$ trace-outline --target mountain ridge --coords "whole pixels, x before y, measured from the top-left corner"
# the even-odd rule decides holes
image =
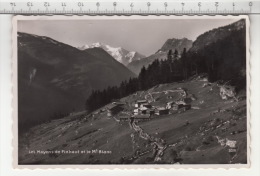
[[[131,71],[138,75],[140,73],[141,69],[144,65],[146,67],[150,64],[156,59],[160,60],[164,60],[167,59],[167,54],[169,50],[177,50],[179,54],[182,53],[183,49],[186,48],[187,52],[192,46],[192,40],[185,38],[179,39],[174,38],[170,39],[167,39],[165,43],[163,45],[158,51],[151,55],[147,57],[140,60],[137,60],[130,63],[127,66]]]
[[[78,47],[78,49],[83,50],[85,50],[91,48],[101,48],[103,49],[113,57],[114,59],[123,64],[126,66],[133,61],[138,60],[139,60],[145,57],[145,56],[135,51],[129,51],[121,47],[113,47],[109,45],[98,42],[90,45],[83,45],[82,47]]]
[[[237,21],[228,25],[216,28],[208,31],[198,36],[196,40],[193,43],[192,47],[190,48],[190,52],[194,52],[198,51],[201,47],[202,46],[206,46],[218,41],[226,37],[232,33],[232,32],[242,30],[244,27],[245,29],[245,20],[241,20]]]

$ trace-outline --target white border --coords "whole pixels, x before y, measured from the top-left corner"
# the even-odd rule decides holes
[[[246,168],[250,167],[250,147],[249,149],[250,141],[250,128],[249,124],[250,118],[250,101],[249,103],[250,95],[250,90],[249,92],[250,84],[250,78],[249,74],[250,70],[249,63],[249,44],[250,46],[249,37],[249,21],[248,17],[243,15],[237,16],[187,16],[140,16],[137,15],[133,16],[71,16],[15,16],[13,19],[13,57],[13,108],[13,120],[14,142],[13,140],[14,148],[13,158],[14,163],[13,164],[15,168],[27,168],[31,169],[40,168],[44,169],[49,168],[73,168],[84,169],[88,168],[95,169],[116,169],[114,168],[124,169],[152,168],[159,169],[163,168],[167,169],[172,168],[176,169],[183,168],[204,168],[223,168],[227,169],[234,168]],[[178,165],[162,164],[158,165],[154,164],[141,164],[135,165],[131,164],[117,165],[72,165],[74,164],[66,165],[17,165],[18,161],[18,123],[18,116],[17,111],[18,107],[17,99],[18,95],[17,86],[17,21],[30,20],[50,20],[48,21],[57,20],[120,20],[171,20],[182,19],[180,20],[191,19],[213,19],[211,20],[220,19],[235,19],[239,20],[243,18],[246,20],[246,33],[247,69],[247,133],[247,164],[188,164]]]
[[[260,151],[260,140],[259,136],[260,132],[260,117],[259,119],[260,110],[259,106],[260,102],[260,83],[259,79],[260,71],[260,49],[259,51],[260,43],[260,15],[250,15],[251,27],[250,25],[251,43],[250,51],[251,55],[251,86],[251,96],[252,94],[251,105],[252,108],[251,115],[251,166],[247,169],[231,169],[227,170],[223,169],[180,169],[176,170],[172,169],[165,170],[163,169],[119,170],[78,170],[68,169],[64,170],[62,169],[40,170],[42,169],[31,170],[25,169],[21,170],[13,169],[12,164],[12,132],[11,128],[12,124],[11,115],[12,110],[11,105],[12,94],[11,93],[11,19],[12,15],[0,15],[0,90],[0,148],[0,175],[7,175],[20,176],[24,175],[29,176],[46,176],[46,174],[59,176],[82,175],[105,175],[109,176],[120,175],[139,175],[148,174],[151,176],[158,175],[173,176],[171,175],[192,176],[210,175],[237,176],[260,176],[260,159],[259,155]]]

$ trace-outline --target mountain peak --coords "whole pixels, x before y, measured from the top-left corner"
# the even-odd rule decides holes
[[[139,60],[145,57],[145,56],[134,51],[129,51],[121,47],[114,47],[106,44],[100,43],[102,42],[98,42],[90,45],[85,45],[81,47],[78,47],[78,49],[83,50],[89,49],[91,48],[98,47],[103,49],[109,54],[116,60],[126,66],[130,63],[135,60]]]
[[[89,45],[87,44],[80,47],[78,47],[78,49],[83,50],[91,48],[100,47],[102,47],[104,45],[100,42],[95,42],[97,43],[93,43]]]
[[[156,52],[168,52],[166,51],[173,49],[171,50],[175,50],[175,48],[178,52],[182,52],[185,47],[188,51],[192,46],[192,40],[190,40],[184,37],[185,38],[179,39],[175,38],[169,39],[165,42],[161,49]]]
[[[95,47],[100,47],[104,45],[100,42],[95,42],[97,43],[94,43],[90,46]]]

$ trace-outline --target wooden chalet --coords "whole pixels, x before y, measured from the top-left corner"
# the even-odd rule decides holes
[[[152,106],[150,104],[146,103],[142,104],[139,106],[142,108],[152,108]]]
[[[155,109],[155,114],[158,115],[165,115],[169,114],[169,109],[163,108],[159,108]]]
[[[135,104],[136,109],[137,108],[141,107],[142,104],[147,104],[147,100],[137,100]]]
[[[124,109],[121,104],[112,104],[108,106],[107,109],[107,116],[110,116],[108,117],[118,114],[120,112]]]

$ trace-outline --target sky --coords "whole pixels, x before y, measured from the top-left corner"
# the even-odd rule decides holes
[[[194,41],[200,35],[209,30],[230,24],[239,20],[232,18],[225,19],[166,19],[156,20],[152,19],[146,20],[142,19],[122,20],[123,19],[117,20],[22,20],[18,21],[18,31],[43,36],[47,36],[56,40],[70,45],[76,47],[80,47],[84,45],[99,42],[115,47],[122,47],[130,51],[136,51],[146,56],[148,56],[154,53],[160,49],[167,39],[175,38],[180,39],[185,37]]]

